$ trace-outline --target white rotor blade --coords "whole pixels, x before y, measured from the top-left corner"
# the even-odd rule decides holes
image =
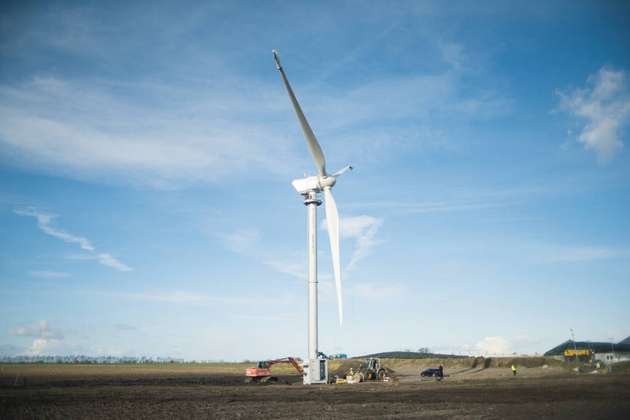
[[[343,322],[343,313],[342,296],[341,279],[340,256],[340,240],[339,217],[337,207],[330,188],[325,188],[324,191],[325,207],[328,233],[330,241],[331,252],[337,297],[340,326]]]
[[[331,175],[331,176],[336,177],[341,175],[350,170],[353,170],[353,167],[350,165],[348,165],[346,166],[340,170]]]
[[[277,69],[279,70],[285,86],[288,93],[296,114],[300,123],[307,141],[308,147],[318,170],[320,176],[326,176],[325,163],[325,159],[320,146],[311,128],[306,119],[290,85],[285,73],[280,63],[278,54],[276,50],[272,50]]]

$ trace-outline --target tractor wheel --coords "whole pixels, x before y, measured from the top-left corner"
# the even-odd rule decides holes
[[[380,369],[377,376],[379,381],[383,381],[384,380],[386,376],[386,372],[385,369]]]

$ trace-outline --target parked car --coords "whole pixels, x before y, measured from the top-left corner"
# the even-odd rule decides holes
[[[442,377],[441,370],[438,368],[428,368],[422,371],[421,370],[420,376],[423,377]]]

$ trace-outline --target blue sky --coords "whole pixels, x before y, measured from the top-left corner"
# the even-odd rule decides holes
[[[93,354],[174,356],[189,359],[238,360],[306,354],[306,211],[289,182],[315,170],[270,53],[276,49],[333,171],[351,162],[356,170],[341,177],[334,190],[341,216],[345,314],[343,327],[338,326],[326,231],[320,230],[320,350],[353,354],[418,347],[469,354],[541,353],[567,338],[572,327],[580,340],[620,340],[630,334],[630,55],[630,8],[623,2],[536,2],[519,5],[507,2],[266,2],[155,2],[59,2],[3,4],[0,13],[0,349],[3,354]]]

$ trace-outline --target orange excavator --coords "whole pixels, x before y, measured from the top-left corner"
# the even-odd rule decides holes
[[[279,379],[271,374],[271,367],[275,364],[291,364],[300,375],[305,374],[302,368],[298,363],[295,358],[291,357],[257,362],[256,367],[247,368],[245,374],[246,378],[245,383],[277,383]]]

